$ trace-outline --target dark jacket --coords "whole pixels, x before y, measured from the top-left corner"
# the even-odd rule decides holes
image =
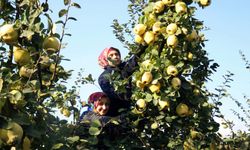
[[[97,120],[101,121],[100,122],[102,127],[104,127],[111,119],[111,117],[107,116],[101,116],[96,113],[92,111],[87,111],[82,117],[80,123],[84,123],[89,124],[94,121]]]
[[[100,86],[104,93],[106,93],[108,97],[109,97],[111,101],[110,108],[108,114],[108,115],[112,116],[116,116],[120,114],[118,111],[118,110],[122,108],[127,109],[130,107],[130,98],[132,94],[131,87],[132,89],[131,79],[130,77],[133,73],[138,65],[137,62],[137,56],[133,55],[128,61],[123,62],[116,67],[111,67],[109,66],[104,69],[103,73],[99,76],[98,81]],[[114,87],[112,84],[112,77],[117,74],[119,75],[118,79],[121,80],[128,79],[128,82],[125,86],[125,91],[121,92],[115,91]]]

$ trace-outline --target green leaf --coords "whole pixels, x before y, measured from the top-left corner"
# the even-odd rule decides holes
[[[68,13],[69,12],[65,9],[63,9],[59,11],[59,17],[61,17]]]
[[[4,47],[0,47],[0,50],[5,51],[7,49]]]
[[[4,107],[6,100],[7,99],[2,99],[1,97],[0,102],[0,114],[1,112],[3,107]],[[1,95],[0,94],[0,96],[1,96]]]
[[[64,144],[63,143],[59,143],[54,145],[53,144],[52,150],[56,149],[60,149]]]
[[[73,3],[70,5],[80,9],[82,7],[77,3]]]
[[[147,6],[147,7],[144,8],[143,12],[146,14],[148,14],[153,11],[154,3],[153,2],[149,2]]]
[[[77,21],[77,19],[73,17],[69,17],[68,20],[72,20]]]
[[[92,136],[88,138],[88,140],[89,144],[94,145],[96,145],[98,143],[98,139],[97,136]]]
[[[96,127],[92,127],[92,125],[89,129],[89,134],[92,135],[99,135],[101,131],[99,128]]]
[[[65,23],[61,20],[54,22],[57,24],[63,24]]]
[[[72,136],[74,137],[69,137],[67,138],[68,142],[72,144],[72,143],[76,142],[81,138],[78,136]]]
[[[64,0],[64,5],[68,5],[69,4],[69,0]]]
[[[3,85],[3,80],[4,79],[0,78],[0,92],[1,92]]]
[[[23,125],[30,125],[31,124],[31,120],[30,120],[29,116],[23,113],[19,113],[14,116],[13,117],[13,121],[14,119],[16,123],[17,122]]]
[[[145,101],[146,100],[148,102],[152,101],[153,98],[151,94],[147,93]]]
[[[101,127],[101,123],[100,120],[96,119],[97,120],[93,120],[91,123],[91,127],[97,127],[95,128]]]
[[[208,126],[207,129],[209,130],[213,130],[214,127],[212,126]]]
[[[182,67],[186,64],[182,61],[181,61],[175,66],[180,69],[180,68],[184,68]]]
[[[69,36],[72,36],[72,34],[67,33],[63,35]]]
[[[22,35],[21,33],[20,37],[29,37],[33,35],[35,33],[33,31],[27,30],[23,30]]]
[[[50,15],[46,13],[45,16],[46,16],[48,20],[47,19],[48,23],[48,32],[52,30],[53,24],[53,22],[50,16],[48,16]]]
[[[111,124],[112,123],[116,125],[119,125],[119,122],[116,120],[111,120]]]

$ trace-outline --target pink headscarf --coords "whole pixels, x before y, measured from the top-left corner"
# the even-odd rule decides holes
[[[91,94],[88,99],[88,103],[91,104],[91,103],[94,104],[94,102],[99,100],[103,97],[107,97],[107,95],[105,93],[101,92],[95,92]],[[96,107],[95,105],[94,107]]]
[[[101,68],[106,68],[108,65],[108,55],[110,51],[114,50],[118,52],[120,56],[120,52],[117,48],[111,47],[107,47],[109,48],[105,48],[101,53],[98,58],[98,63],[100,67],[101,65]]]

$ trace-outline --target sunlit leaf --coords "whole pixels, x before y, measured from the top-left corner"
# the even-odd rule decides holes
[[[81,8],[81,6],[77,3],[72,3],[71,6],[73,6],[77,8]]]
[[[3,80],[4,79],[0,78],[0,92],[1,92],[3,85]]]
[[[99,128],[95,127],[90,127],[89,130],[89,134],[92,135],[99,135],[101,131]]]
[[[67,14],[69,12],[65,9],[63,9],[59,11],[59,17],[61,17]]]
[[[64,5],[68,5],[70,1],[68,0],[64,0]]]
[[[72,143],[76,142],[81,138],[78,136],[72,136],[74,137],[69,137],[67,138],[68,142],[72,144]]]
[[[60,149],[64,144],[63,143],[59,143],[54,145],[53,144],[52,150],[56,149]]]
[[[101,123],[100,120],[96,119],[91,122],[91,127],[98,127],[96,128],[101,127]]]

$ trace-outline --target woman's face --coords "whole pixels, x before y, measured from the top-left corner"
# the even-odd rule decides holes
[[[95,107],[94,111],[97,113],[102,116],[107,114],[108,111],[110,106],[110,100],[106,97],[102,97],[102,98],[94,102]]]
[[[108,60],[109,66],[115,67],[119,65],[121,62],[120,54],[115,50],[111,50],[108,54]]]

